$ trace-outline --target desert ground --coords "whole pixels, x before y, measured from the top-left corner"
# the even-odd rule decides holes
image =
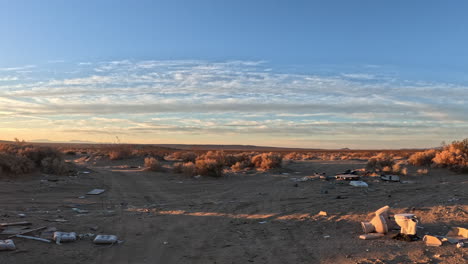
[[[401,176],[408,183],[384,182],[377,177],[364,177],[369,188],[358,188],[341,181],[328,181],[317,178],[298,183],[294,179],[312,175],[316,172],[332,175],[351,169],[363,168],[366,162],[357,160],[333,161],[290,161],[282,168],[263,172],[255,171],[229,173],[222,178],[202,177],[189,177],[167,171],[163,172],[144,171],[142,159],[83,161],[79,156],[66,156],[71,161],[76,160],[77,174],[69,176],[58,176],[36,173],[17,178],[2,178],[0,187],[1,209],[0,222],[30,221],[33,228],[45,226],[68,232],[117,235],[122,242],[114,245],[94,245],[90,238],[84,237],[75,242],[58,244],[14,238],[18,250],[0,252],[0,263],[386,263],[464,263],[468,261],[467,248],[458,248],[446,242],[440,247],[428,247],[422,241],[406,242],[390,238],[399,231],[394,231],[378,240],[361,240],[357,237],[362,233],[360,222],[369,220],[372,212],[388,204],[395,213],[409,212],[417,215],[420,220],[418,231],[420,238],[425,234],[444,235],[453,226],[467,227],[468,215],[468,182],[466,174],[457,174],[444,169],[431,169],[428,175],[417,175],[413,166],[407,176]],[[99,195],[85,195],[94,187],[107,190]],[[87,209],[88,213],[78,213],[71,208]],[[165,161],[162,166],[170,167],[173,162]],[[319,215],[322,210],[327,215]]]

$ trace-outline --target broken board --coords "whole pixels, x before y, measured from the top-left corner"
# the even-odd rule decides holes
[[[94,189],[90,191],[86,194],[89,195],[98,195],[103,193],[104,191],[105,193],[105,189]]]

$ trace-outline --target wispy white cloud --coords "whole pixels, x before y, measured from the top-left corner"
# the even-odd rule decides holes
[[[43,127],[45,119],[50,121],[48,127],[64,132],[78,131],[82,133],[100,134],[125,133],[136,136],[151,133],[214,134],[260,134],[272,136],[312,138],[332,136],[343,138],[386,135],[404,138],[431,133],[439,137],[463,136],[461,131],[468,126],[468,107],[466,103],[468,96],[468,87],[457,84],[419,82],[386,78],[384,71],[378,74],[358,73],[339,73],[335,75],[301,74],[274,71],[265,61],[240,61],[212,62],[188,60],[182,61],[139,61],[121,60],[108,62],[81,62],[62,72],[56,69],[36,71],[35,66],[14,67],[0,69],[7,75],[0,74],[0,81],[16,81],[11,83],[0,84],[0,121],[4,127],[19,128],[23,122],[10,122],[15,118],[29,122],[29,126]],[[8,72],[29,69],[32,73],[23,73],[20,79]],[[74,129],[78,123],[81,129]]]

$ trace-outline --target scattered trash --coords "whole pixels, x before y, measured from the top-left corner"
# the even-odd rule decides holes
[[[434,236],[429,235],[425,235],[423,238],[424,243],[425,241],[426,246],[440,246],[442,245],[442,241],[438,238]]]
[[[22,235],[34,232],[41,230],[46,229],[46,227],[42,227],[38,228],[32,229],[23,230],[20,232],[13,234],[7,238],[11,238],[14,237],[18,235]]]
[[[356,187],[368,187],[368,184],[366,182],[362,181],[350,181],[350,185]]]
[[[377,233],[370,233],[368,234],[360,235],[359,238],[364,240],[368,240],[377,239],[385,236],[383,235],[385,234]]]
[[[64,219],[58,218],[60,219],[42,219],[42,220],[50,222],[57,222],[62,223],[67,222],[69,221]]]
[[[327,212],[323,211],[321,211],[317,214],[320,216],[328,216]]]
[[[84,234],[79,234],[78,237],[79,239],[90,238],[94,237],[96,235],[92,233],[86,233]]]
[[[405,184],[413,184],[416,182],[414,181],[400,181],[400,183]]]
[[[58,230],[54,227],[50,227],[46,228],[41,234],[40,237],[47,239],[51,239],[52,241],[54,234],[54,232]]]
[[[464,248],[465,245],[464,242],[458,242],[456,246],[458,248]]]
[[[169,242],[165,241],[162,243],[165,245],[169,244]]]
[[[33,240],[49,243],[51,243],[51,241],[50,240],[37,237],[31,236],[20,235],[16,235],[15,237],[28,239]]]
[[[400,177],[397,175],[384,175],[380,176],[380,179],[384,181],[399,182],[400,182]]]
[[[298,182],[304,182],[316,179],[317,178],[319,177],[316,176],[303,176],[305,177],[297,178],[291,178],[291,181]]]
[[[388,228],[387,224],[386,219],[388,219],[388,212],[390,208],[389,206],[384,206],[376,211],[375,213],[375,217],[369,222],[361,222],[361,225],[363,229],[364,233],[371,233],[375,232],[379,233],[384,234],[388,232]]]
[[[21,218],[27,217],[26,216],[26,214],[22,213],[21,213],[17,215]]]
[[[90,211],[82,209],[76,208],[72,208],[72,210],[80,214],[84,214],[89,212]]]
[[[0,223],[0,227],[12,226],[25,225],[31,225],[31,223],[26,221],[21,221],[23,222],[18,222],[4,223]]]
[[[453,227],[446,235],[447,239],[452,239],[454,242],[456,239],[456,242],[464,242],[459,240],[461,240],[468,239],[468,230],[467,228],[457,227]]]
[[[0,251],[11,251],[16,250],[16,247],[14,243],[11,239],[6,239],[8,240],[0,240]]]
[[[83,172],[78,172],[82,174],[88,174],[92,172],[88,171],[81,171]]]
[[[53,239],[59,246],[61,243],[62,242],[71,242],[76,241],[76,233],[74,232],[59,232],[55,231],[53,235]]]
[[[356,180],[356,181],[360,179],[360,176],[359,175],[349,174],[337,174],[339,175],[335,175],[335,177],[337,180],[341,180],[350,181]]]
[[[401,228],[400,232],[401,234],[410,235],[416,235],[417,225],[418,221],[417,217],[413,214],[405,213],[401,214],[395,214],[394,217],[396,222]]]
[[[200,179],[201,177],[201,175],[197,175],[193,177],[196,179]]]
[[[328,235],[325,235],[322,237],[326,238],[330,238],[332,236]]]
[[[104,191],[105,193],[105,189],[94,189],[90,191],[86,194],[89,195],[98,195],[103,193]]]
[[[113,235],[97,235],[93,241],[93,243],[98,244],[113,244],[117,242],[117,236]]]
[[[261,224],[266,224],[268,222],[266,221],[262,221],[257,223]]]

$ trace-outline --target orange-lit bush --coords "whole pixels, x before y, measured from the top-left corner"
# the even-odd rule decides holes
[[[454,141],[451,145],[445,146],[443,150],[437,153],[433,159],[435,166],[442,167],[446,167],[453,170],[457,171],[466,172],[468,171],[468,138],[461,141]]]
[[[432,161],[435,157],[437,153],[438,152],[434,149],[430,149],[422,152],[419,152],[415,153],[409,157],[408,162],[413,165],[418,166],[429,166],[433,163]]]

